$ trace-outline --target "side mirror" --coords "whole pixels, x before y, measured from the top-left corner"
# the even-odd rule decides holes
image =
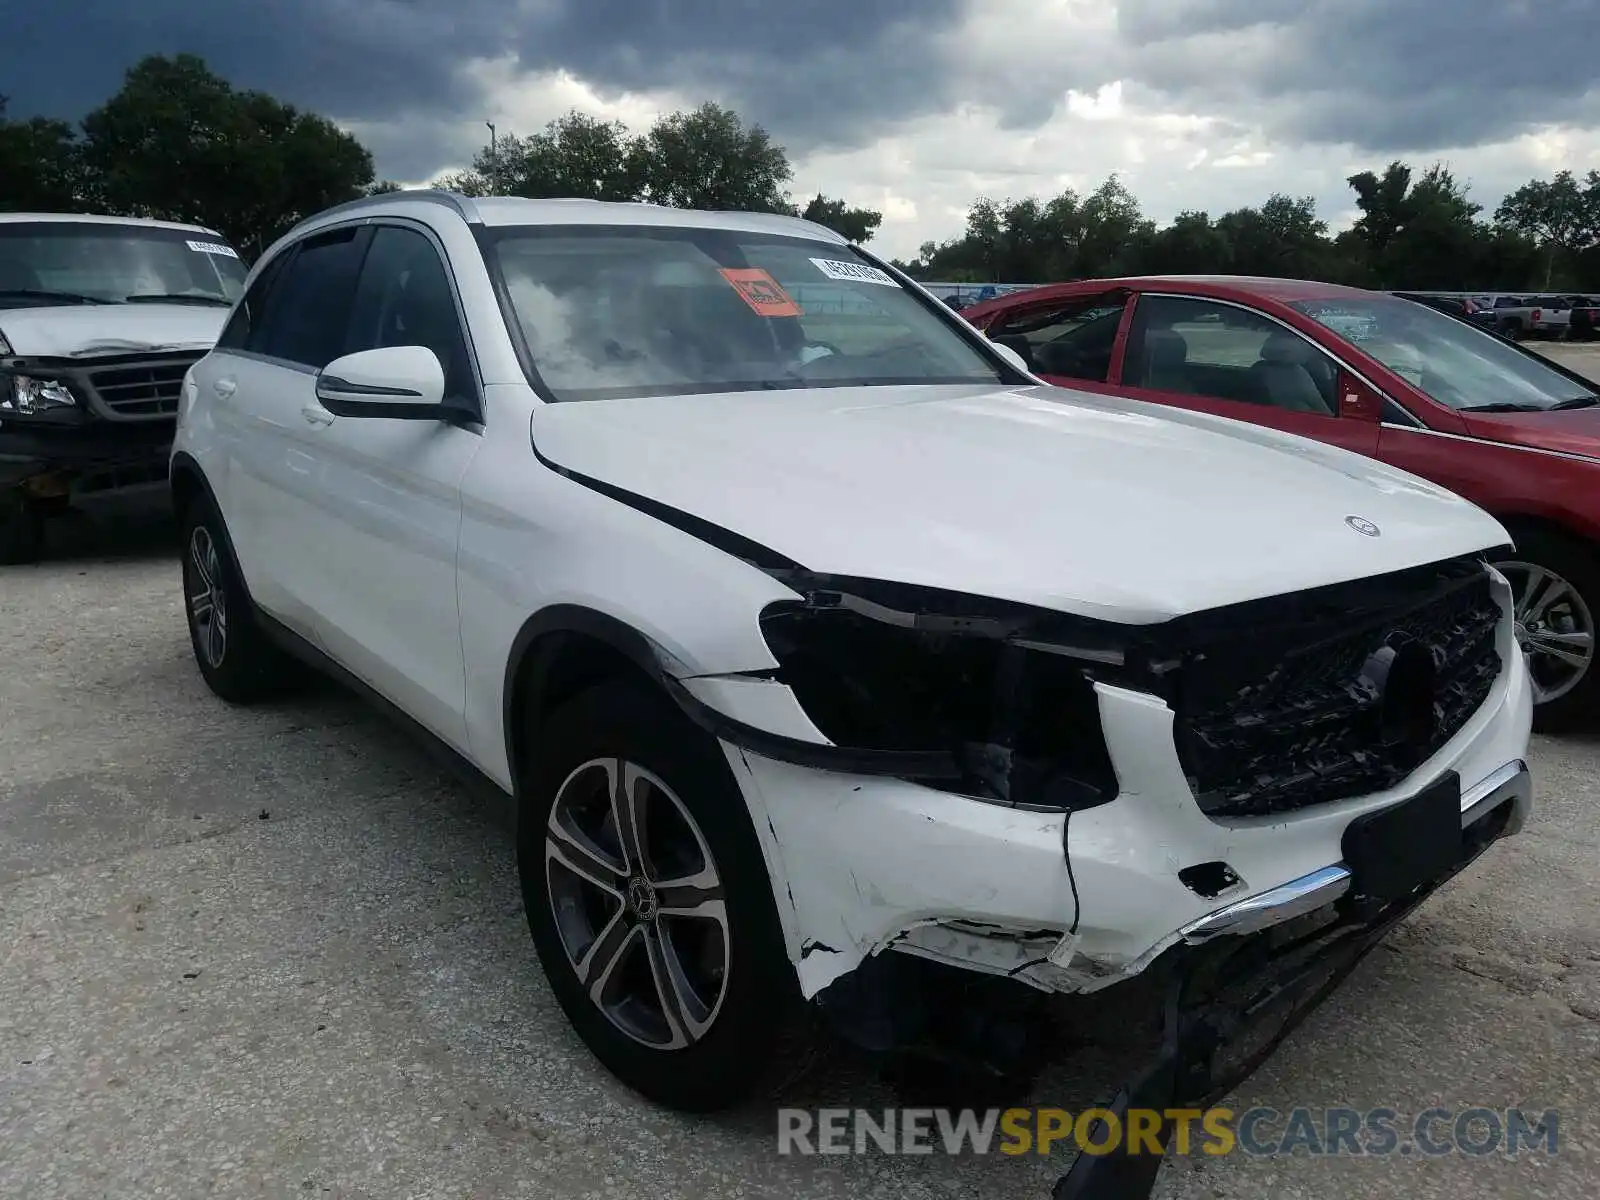
[[[316,398],[330,412],[338,416],[425,420],[439,420],[445,418],[443,368],[434,351],[422,346],[381,347],[346,355],[325,365],[316,381]]]
[[[990,339],[991,348],[1003,359],[1016,370],[1031,376],[1033,372],[1019,353],[1011,347]]]

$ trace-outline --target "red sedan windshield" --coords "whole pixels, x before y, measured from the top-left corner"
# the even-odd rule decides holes
[[[1440,403],[1459,410],[1540,411],[1561,407],[1585,406],[1597,402],[1590,390],[1484,330],[1420,304],[1397,298],[1336,298],[1293,302],[1291,306],[1352,343]]]

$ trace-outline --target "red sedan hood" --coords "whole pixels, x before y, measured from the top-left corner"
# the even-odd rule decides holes
[[[1600,459],[1600,406],[1590,408],[1550,412],[1505,413],[1461,413],[1469,432],[1478,437],[1511,444],[1580,455]]]

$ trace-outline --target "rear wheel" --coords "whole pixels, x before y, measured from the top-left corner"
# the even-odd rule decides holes
[[[15,565],[36,562],[43,552],[43,515],[36,502],[21,488],[13,487],[0,491],[0,564]]]
[[[811,1021],[785,952],[770,879],[741,794],[716,743],[687,721],[671,702],[637,683],[604,683],[568,702],[538,728],[534,765],[525,780],[518,838],[519,868],[530,931],[553,991],[578,1034],[604,1066],[626,1084],[658,1103],[693,1112],[723,1108],[792,1080],[809,1061]]]
[[[1600,612],[1600,560],[1590,548],[1562,534],[1544,530],[1521,530],[1516,535],[1516,553],[1495,565],[1507,578],[1515,594],[1517,638],[1527,656],[1534,694],[1536,724],[1541,730],[1556,731],[1592,720],[1600,708],[1600,671],[1595,670],[1596,638],[1595,614]]]

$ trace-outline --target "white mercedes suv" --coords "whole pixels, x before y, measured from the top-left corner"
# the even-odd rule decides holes
[[[590,1049],[620,1078],[660,1102],[692,1110],[732,1104],[789,1059],[811,1017],[869,968],[930,961],[1047,993],[1096,992],[1199,946],[1242,943],[1308,917],[1367,928],[1416,901],[1528,816],[1530,692],[1503,580],[1484,560],[1509,537],[1480,509],[1431,484],[1347,452],[1219,418],[1045,386],[908,278],[822,227],[782,216],[405,191],[340,206],[300,224],[259,259],[217,345],[185,378],[170,484],[184,524],[183,582],[198,669],[218,696],[239,704],[277,694],[310,662],[374,697],[515,797],[527,920],[554,993]]]

